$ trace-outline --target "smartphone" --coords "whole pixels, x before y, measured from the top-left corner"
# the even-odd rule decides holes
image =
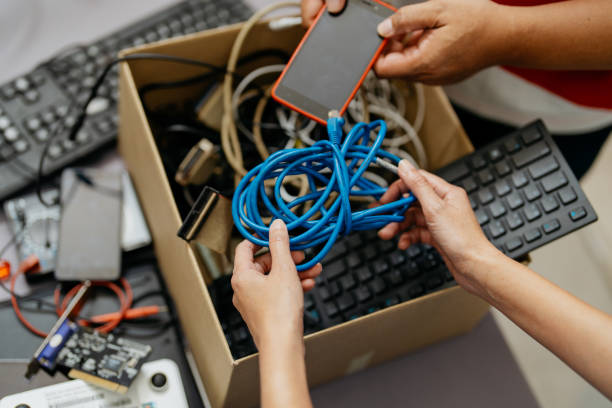
[[[320,10],[314,22],[300,43],[272,90],[272,97],[279,102],[320,123],[325,124],[330,111],[335,110],[342,115],[387,42],[377,34],[377,25],[396,11],[393,7],[379,0],[347,0],[346,6],[340,13],[330,14],[325,6]]]

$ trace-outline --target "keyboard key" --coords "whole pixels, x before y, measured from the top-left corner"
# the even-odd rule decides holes
[[[389,307],[398,304],[400,301],[398,297],[399,296],[392,296],[392,297],[385,299],[384,303],[385,307]]]
[[[494,181],[495,179],[491,172],[487,169],[480,171],[477,175],[477,177],[479,181],[482,185],[486,185]]]
[[[513,162],[518,169],[537,160],[538,159],[547,155],[550,153],[550,149],[547,144],[543,141],[537,143],[514,154],[512,157]]]
[[[409,279],[413,278],[417,276],[421,273],[421,270],[416,261],[410,261],[412,262],[407,262],[402,269],[402,271],[407,278]]]
[[[501,180],[495,183],[495,188],[497,195],[501,197],[511,192],[511,188],[509,184],[506,180]]]
[[[519,193],[518,192],[514,192],[507,196],[506,200],[510,209],[514,210],[521,207],[524,203],[524,202]]]
[[[346,268],[343,263],[341,259],[331,263],[324,266],[323,271],[323,272],[326,276],[329,279],[334,279],[342,275],[346,272]]]
[[[508,225],[511,230],[514,230],[522,226],[524,223],[519,213],[517,212],[512,212],[514,213],[510,213],[506,218],[506,221]]]
[[[526,242],[530,243],[533,242],[538,239],[541,238],[541,234],[538,228],[535,228],[524,233],[523,236]]]
[[[468,177],[460,183],[460,186],[465,189],[467,193],[470,193],[474,191],[479,187],[472,177]]]
[[[481,155],[477,154],[468,159],[468,161],[470,165],[473,169],[478,170],[483,168],[486,167],[487,163],[485,159],[484,159]]]
[[[360,235],[358,234],[353,234],[348,237],[347,236],[346,242],[353,248],[359,248],[364,245],[364,243]]]
[[[564,205],[566,205],[576,200],[577,196],[574,190],[571,186],[569,186],[559,191],[559,197],[561,201]]]
[[[498,162],[495,166],[495,170],[500,177],[502,177],[510,173],[511,172],[511,168],[506,161]]]
[[[325,263],[344,255],[345,255],[348,250],[347,245],[346,247],[345,241],[339,241],[334,244],[329,252],[325,257],[323,262]]]
[[[528,179],[527,178],[523,172],[518,172],[512,175],[512,181],[513,185],[517,188],[519,188],[527,184],[528,183]]]
[[[521,133],[521,138],[526,145],[530,145],[539,140],[543,137],[539,130],[536,126],[530,126],[520,131],[522,132]]]
[[[489,218],[485,211],[482,209],[480,209],[476,211],[475,214],[477,220],[481,226],[485,224],[489,221]]]
[[[434,269],[437,265],[438,267],[439,261],[437,257],[436,257],[434,253],[428,253],[425,257],[425,258],[421,260],[422,266],[425,270],[429,270]]]
[[[32,132],[34,132],[40,128],[42,124],[40,119],[36,117],[31,117],[33,118],[30,118],[25,121],[25,125],[28,130]]]
[[[16,152],[20,154],[24,153],[28,148],[29,146],[26,140],[22,139],[21,139],[16,142],[15,142],[13,146]]]
[[[492,162],[496,162],[500,160],[503,156],[503,155],[502,151],[497,147],[493,147],[495,148],[490,149],[487,154],[488,159]]]
[[[427,279],[425,283],[428,290],[431,290],[436,288],[442,285],[444,281],[443,280],[438,274],[435,274]]]
[[[343,290],[347,291],[354,288],[355,287],[357,283],[352,274],[349,273],[344,276],[341,277],[339,281],[341,286],[342,286]]]
[[[326,302],[324,308],[325,306],[325,312],[329,317],[333,317],[337,315],[339,313],[338,309],[334,303],[332,302]]]
[[[353,293],[357,299],[358,302],[362,303],[367,301],[371,299],[372,295],[369,288],[368,287],[364,285],[365,286],[360,286],[360,287],[353,291]]]
[[[371,261],[371,260],[376,258],[379,254],[376,248],[372,245],[373,246],[367,246],[363,249],[362,253],[366,261]]]
[[[372,279],[373,275],[372,273],[367,266],[363,266],[355,270],[355,275],[356,273],[357,279],[361,282],[366,282],[371,279]],[[387,266],[386,262],[384,265]]]
[[[40,128],[42,129],[37,130],[34,135],[37,141],[42,142],[43,142],[47,141],[50,135],[48,130],[45,128]]]
[[[546,213],[550,213],[560,207],[557,201],[554,196],[545,196],[540,202],[543,208]]]
[[[485,205],[491,202],[494,198],[494,196],[489,189],[484,189],[478,192],[478,198],[481,204]]]
[[[470,170],[464,162],[456,162],[444,169],[439,173],[440,177],[444,178],[446,180],[451,183],[453,183],[461,179],[470,174]]]
[[[577,221],[585,217],[586,217],[587,213],[585,208],[583,207],[585,206],[581,206],[577,208],[576,208],[569,212],[569,216],[572,221]]]
[[[20,136],[20,134],[16,127],[10,127],[4,131],[4,137],[8,142],[12,143],[16,141]]]
[[[527,200],[531,202],[540,197],[541,197],[541,194],[539,190],[535,184],[531,184],[524,188],[523,191]]]
[[[362,262],[357,253],[351,253],[346,257],[346,261],[348,268],[352,269],[357,267],[362,264]]]
[[[379,252],[385,252],[383,253],[389,252],[395,249],[396,245],[391,241],[379,240],[378,243]]]
[[[406,251],[407,254],[409,258],[413,259],[421,254],[421,247],[417,244],[413,244],[415,245],[411,245]]]
[[[494,240],[498,238],[506,233],[506,231],[504,227],[501,222],[497,221],[494,221],[489,227],[489,232],[491,236]]]
[[[491,204],[490,204],[488,208],[491,214],[494,218],[498,218],[506,213],[506,209],[500,201],[496,201]]]
[[[546,158],[531,165],[528,170],[532,178],[536,180],[558,169],[559,165],[555,157],[551,156]]]
[[[309,293],[304,296],[304,308],[307,310],[312,309],[315,305],[314,299],[313,298],[311,294]]]
[[[390,285],[395,286],[399,285],[403,282],[403,278],[401,273],[398,269],[394,269],[385,277],[387,278]]]
[[[338,297],[336,302],[341,312],[344,312],[351,308],[355,306],[355,301],[351,294],[349,293],[344,293],[344,294],[339,297]]]
[[[378,275],[382,274],[388,271],[389,270],[389,266],[387,262],[383,259],[378,259],[372,263],[373,268],[375,273]]]
[[[402,264],[406,261],[406,258],[403,252],[398,250],[393,252],[389,255],[389,259],[392,266],[398,266]]]
[[[556,219],[554,219],[542,225],[542,227],[543,231],[547,234],[551,234],[553,232],[561,228],[560,222]]]
[[[549,193],[567,184],[568,180],[562,172],[558,172],[550,175],[543,178],[541,182],[543,188],[546,193]]]
[[[52,143],[49,148],[48,150],[48,154],[50,158],[55,159],[59,157],[62,153],[62,149],[59,144],[56,143]]]
[[[470,204],[472,209],[475,210],[478,206],[478,205],[475,199],[471,196],[469,198]]]
[[[511,252],[519,248],[523,245],[523,243],[520,237],[516,237],[506,242],[505,247],[508,252]]]
[[[30,88],[30,83],[28,79],[24,77],[20,77],[15,80],[14,85],[15,89],[19,92],[24,93]]]
[[[509,153],[513,153],[517,151],[521,148],[521,145],[517,142],[515,138],[510,138],[504,142],[503,145],[505,150]]]
[[[526,206],[525,207],[523,211],[526,218],[529,222],[533,221],[541,216],[541,213],[538,208],[535,204],[530,204]]]
[[[386,285],[384,281],[384,280],[379,277],[375,277],[370,284],[370,286],[374,294],[378,295],[382,293],[386,290]]]
[[[8,84],[6,85],[0,89],[0,93],[2,94],[3,99],[7,100],[8,101],[13,99],[17,93],[15,89],[12,84]]]

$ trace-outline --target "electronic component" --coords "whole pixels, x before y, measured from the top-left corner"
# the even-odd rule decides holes
[[[437,171],[438,175],[455,184],[464,188],[469,195],[477,219],[489,240],[508,256],[517,259],[531,251],[597,220],[597,216],[564,158],[542,121],[536,121]]]
[[[57,251],[60,215],[60,205],[47,207],[40,203],[35,193],[4,202],[4,208],[11,231],[16,236],[20,237],[17,243],[17,250],[19,263],[25,261],[29,256],[34,255],[38,258],[40,269],[37,273],[46,273],[54,270]],[[49,202],[55,202],[58,194],[57,190],[43,191],[43,197]]]
[[[27,368],[25,375],[26,379],[30,379],[41,367],[53,375],[57,367],[57,356],[71,336],[77,331],[78,327],[73,321],[69,320],[78,314],[84,297],[91,285],[91,281],[85,281],[75,295],[34,354]]]
[[[179,368],[174,361],[167,359],[162,359],[145,363],[141,367],[140,373],[134,381],[127,393],[121,394],[100,388],[81,380],[65,381],[58,384],[49,385],[16,394],[4,396],[0,402],[0,408],[45,408],[78,407],[131,407],[152,408],[159,407],[188,408],[188,404]]]
[[[189,242],[193,240],[209,249],[221,254],[227,255],[228,246],[233,228],[231,209],[232,202],[210,187],[206,186],[190,210],[182,225],[177,233],[179,237]]]
[[[203,96],[196,107],[197,118],[206,126],[219,132],[221,130],[223,113],[223,105],[222,101],[223,93],[223,87],[218,83],[214,83],[211,87]]]
[[[378,0],[348,1],[343,11],[337,14],[328,14],[326,6],[322,8],[313,24],[301,42],[272,90],[272,95],[277,101],[325,125],[329,111],[336,110],[342,115],[386,43],[377,33],[377,25],[394,12],[392,7]]]
[[[181,185],[186,186],[191,184],[196,185],[201,185],[207,182],[214,169],[218,162],[217,148],[207,139],[203,138],[191,149],[180,164],[175,176],[175,181]]]
[[[77,119],[77,113],[68,111],[72,104],[79,106],[87,99],[91,87],[107,63],[123,49],[228,24],[236,23],[245,19],[251,14],[251,9],[240,0],[189,0],[182,1],[93,42],[64,51],[16,79],[0,85],[0,201],[36,180],[32,175],[38,167],[40,156],[55,127],[61,123],[65,126],[63,134],[67,135],[70,127]],[[88,115],[83,127],[72,142],[62,135],[50,145],[44,171],[46,176],[107,145],[116,138],[118,117],[116,111],[118,92],[118,77],[116,66],[88,108]]]
[[[65,346],[59,353],[56,360],[57,370],[74,379],[79,379],[115,392],[125,393],[133,381],[152,350],[150,346],[115,336],[113,333],[103,334],[96,331],[80,327],[68,340]]]
[[[99,171],[67,169],[62,173],[61,194],[62,217],[61,215],[57,263],[55,274],[56,279],[64,281],[71,280],[81,281],[86,279],[97,280],[115,280],[120,276],[121,256],[121,216],[122,188],[121,173],[112,171]]]

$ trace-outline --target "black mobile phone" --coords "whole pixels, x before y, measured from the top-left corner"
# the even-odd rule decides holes
[[[393,7],[379,0],[347,0],[346,7],[339,13],[331,15],[324,6],[317,16],[315,21],[302,40],[272,90],[272,96],[279,102],[325,125],[330,111],[335,110],[342,115],[387,41],[377,34],[377,25],[396,11]]]

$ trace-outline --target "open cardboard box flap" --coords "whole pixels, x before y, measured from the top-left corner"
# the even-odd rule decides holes
[[[154,245],[165,281],[175,302],[187,340],[194,356],[209,398],[213,406],[239,407],[256,405],[259,400],[258,358],[256,354],[237,360],[233,359],[206,287],[208,276],[194,249],[175,235],[182,222],[154,139],[138,94],[138,88],[147,83],[162,80],[176,80],[202,73],[202,68],[161,61],[140,60],[122,64],[120,68],[120,121],[119,148],[131,174],[154,239]],[[487,313],[487,305],[458,287],[452,287],[394,306],[364,317],[309,335],[305,337],[308,378],[311,386],[354,372],[432,343],[470,330]],[[436,169],[472,151],[472,147],[442,90],[436,87],[425,87],[426,113],[421,135],[431,168]],[[196,59],[224,67],[240,25],[233,25],[124,51],[122,56],[142,52],[173,55]],[[273,47],[291,53],[304,33],[298,26],[273,32],[266,23],[255,26],[242,50],[243,54]],[[152,106],[195,96],[194,90],[189,87],[155,93],[146,100]]]

